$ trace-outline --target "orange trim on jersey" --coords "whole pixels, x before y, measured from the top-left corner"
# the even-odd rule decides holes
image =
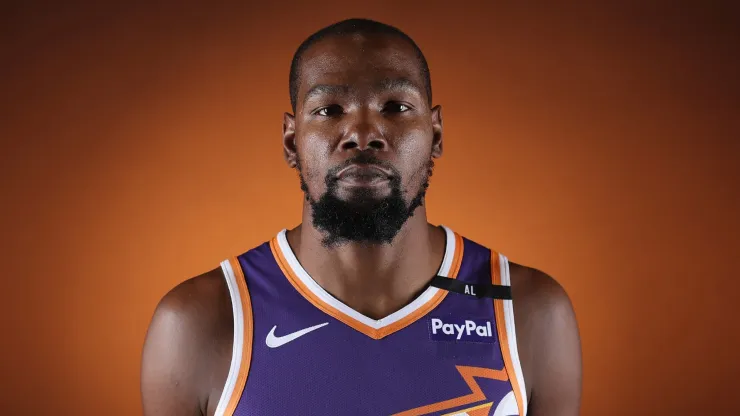
[[[240,264],[236,257],[232,257],[229,261],[235,276],[241,301],[241,305],[243,313],[243,337],[241,362],[239,367],[239,371],[235,386],[225,411],[225,416],[229,416],[233,415],[240,400],[245,387],[251,363],[253,336],[253,318],[251,301],[244,274]]]
[[[270,242],[270,247],[278,265],[288,280],[300,294],[320,310],[360,332],[376,340],[383,338],[406,327],[422,317],[439,305],[449,292],[440,289],[437,294],[419,308],[397,322],[381,328],[375,329],[359,321],[325,302],[316,295],[307,287],[303,283],[292,269],[281,250],[276,236]],[[462,237],[455,233],[455,249],[448,277],[455,279],[460,269],[463,253],[463,244]]]
[[[508,374],[516,400],[520,415],[524,415],[523,400],[516,375],[510,350],[506,327],[504,305],[504,299],[494,299],[494,305],[496,324],[500,347],[504,363],[505,369]],[[500,258],[497,252],[491,250],[491,267],[492,283],[495,285],[501,285],[500,264]]]
[[[427,405],[394,414],[393,416],[419,416],[455,408],[461,406],[469,405],[486,399],[485,394],[475,379],[475,377],[492,379],[502,381],[506,381],[508,376],[505,370],[496,370],[484,368],[461,366],[455,366],[472,392],[467,395],[454,398],[440,402]],[[493,403],[487,403],[489,407]]]

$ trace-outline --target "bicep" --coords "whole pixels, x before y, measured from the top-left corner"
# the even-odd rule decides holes
[[[529,416],[578,416],[580,409],[582,378],[581,343],[576,318],[571,302],[562,287],[552,281],[544,307],[538,317],[536,338],[534,378]]]
[[[183,309],[174,301],[165,296],[156,309],[148,330],[142,353],[141,374],[141,391],[144,416],[163,416],[202,415],[197,384],[196,364],[199,359],[191,323]]]

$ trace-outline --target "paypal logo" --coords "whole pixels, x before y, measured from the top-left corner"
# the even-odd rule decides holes
[[[495,343],[495,338],[491,319],[481,318],[464,319],[456,317],[449,317],[447,318],[431,318],[430,323],[430,335],[432,340],[439,341],[483,342],[486,343]]]

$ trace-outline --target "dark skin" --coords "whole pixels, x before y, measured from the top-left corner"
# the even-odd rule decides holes
[[[429,106],[418,64],[411,46],[398,38],[377,35],[368,37],[336,37],[324,39],[311,47],[304,56],[295,115],[285,114],[283,125],[284,156],[289,166],[294,168],[299,159],[311,198],[317,199],[325,190],[324,178],[328,170],[358,152],[371,151],[394,166],[401,174],[404,198],[408,203],[415,195],[424,180],[419,173],[428,159],[442,156],[442,108]],[[154,313],[143,350],[141,387],[145,415],[213,415],[229,370],[233,332],[230,298],[220,268],[179,284],[163,298]],[[304,200],[302,224],[288,232],[287,239],[302,265],[321,286],[339,300],[366,316],[378,319],[393,313],[413,300],[439,268],[444,252],[445,237],[440,229],[428,223],[424,206],[419,207],[403,226],[391,245],[348,243],[326,248],[322,243],[322,233],[312,225],[310,204]],[[519,353],[529,401],[528,415],[575,416],[579,412],[581,388],[581,352],[577,324],[571,303],[562,287],[554,280],[540,271],[511,263],[512,290]],[[338,197],[349,198],[358,184],[347,182],[339,185]],[[381,184],[372,188],[379,197],[388,194],[389,188]]]
[[[299,156],[310,196],[316,200],[326,191],[325,176],[329,169],[361,151],[373,151],[378,158],[389,162],[399,170],[407,205],[421,187],[423,178],[420,172],[431,157],[436,158],[442,155],[442,120],[440,107],[429,108],[417,61],[406,58],[414,51],[407,45],[384,36],[359,39],[346,38],[321,43],[304,54],[295,116],[285,113],[283,127],[284,154],[289,166],[294,168]],[[445,236],[442,230],[429,224],[423,207],[418,208],[394,239],[393,245],[372,245],[352,243],[329,249],[321,246],[322,234],[311,225],[311,205],[304,200],[302,224],[288,233],[287,238],[302,265],[324,289],[357,311],[377,320],[389,315],[413,300],[439,268],[444,252]],[[339,198],[350,197],[354,189],[352,184],[339,183]],[[378,186],[373,191],[380,197],[390,194],[390,186]]]

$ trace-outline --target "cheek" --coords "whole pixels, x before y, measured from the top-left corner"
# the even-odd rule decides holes
[[[330,154],[328,141],[323,138],[309,133],[304,135],[297,143],[297,152],[301,165],[301,169],[302,175],[312,197],[317,197],[326,190],[325,178],[329,168],[330,158]]]
[[[414,121],[410,120],[404,125],[402,130],[397,132],[395,137],[399,137],[396,147],[399,155],[411,155],[412,158],[415,153],[418,157],[418,153],[431,154],[431,150],[433,138],[433,132],[431,124],[425,122],[424,117],[418,116]]]
[[[402,169],[402,184],[405,189],[415,192],[427,176],[428,165],[431,158],[431,139],[426,139],[431,136],[431,132],[426,132],[424,129],[420,128],[415,130],[410,131],[405,140],[401,141],[397,149],[398,167]]]
[[[326,133],[309,129],[303,129],[300,133],[296,132],[297,140],[296,144],[297,149],[304,159],[308,159],[311,160],[313,165],[321,164],[325,164],[331,154],[331,140]]]

